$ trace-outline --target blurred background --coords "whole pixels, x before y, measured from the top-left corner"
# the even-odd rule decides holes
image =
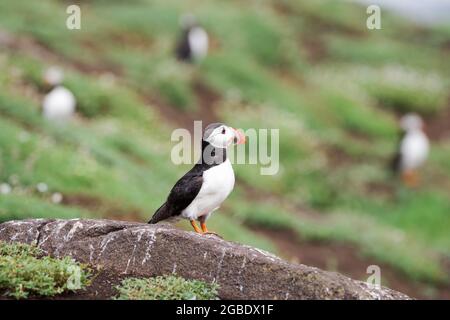
[[[366,25],[368,1],[289,1],[285,0],[225,1],[196,1],[148,0],[46,1],[2,0],[0,4],[0,222],[15,219],[92,217],[146,222],[164,200],[174,183],[190,166],[175,166],[170,159],[172,129],[181,127],[192,128],[192,120],[221,121],[238,128],[280,128],[280,172],[273,176],[261,176],[256,165],[234,165],[238,182],[231,196],[209,221],[208,226],[226,239],[251,245],[273,252],[290,261],[336,271],[357,279],[367,280],[367,266],[380,265],[383,284],[418,298],[450,298],[450,58],[450,10],[447,1],[381,1],[381,30],[367,30]],[[387,169],[398,145],[398,118],[407,111],[422,114],[430,141],[430,154],[422,170],[420,186],[408,189]],[[63,84],[76,98],[76,111],[71,120],[63,125],[42,118],[42,102],[49,89],[43,75],[50,66],[58,66],[64,70]],[[181,35],[180,17],[187,13],[193,14],[209,35],[208,56],[191,64],[176,59],[174,52]],[[77,3],[81,8],[81,30],[66,29],[66,7]],[[423,9],[410,9],[420,2]],[[179,227],[191,229],[184,221]]]

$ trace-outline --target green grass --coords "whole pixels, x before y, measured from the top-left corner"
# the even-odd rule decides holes
[[[128,278],[122,281],[121,285],[116,287],[119,293],[116,299],[121,300],[212,300],[217,299],[217,291],[219,287],[217,284],[210,284],[197,280],[187,280],[181,277],[172,275],[160,276],[152,278]]]
[[[0,290],[1,294],[18,299],[22,299],[30,296],[44,296],[49,297],[57,295],[67,291],[75,291],[83,288],[90,283],[89,278],[91,273],[87,266],[78,263],[69,257],[58,259],[44,255],[42,250],[32,245],[17,243],[8,244],[4,242],[0,242]]]
[[[32,195],[28,192],[21,192],[13,191],[18,194],[3,195],[0,204],[0,222],[32,218],[65,218],[67,219],[79,217],[90,217],[94,214],[82,209],[69,207],[53,204],[51,201],[51,194],[35,196]]]
[[[400,190],[397,195],[397,202],[388,204],[372,202],[372,203],[365,202],[361,204],[361,208],[368,212],[387,223],[399,229],[401,229],[415,238],[431,245],[447,255],[449,254],[450,243],[449,239],[445,234],[445,230],[448,230],[450,223],[450,218],[447,213],[450,209],[447,197],[444,193],[433,192],[433,193],[421,191]]]
[[[329,241],[359,244],[363,254],[374,257],[397,268],[412,279],[433,283],[450,282],[448,276],[440,264],[439,255],[428,252],[426,244],[398,228],[389,227],[373,218],[353,212],[342,212],[330,213],[323,217],[312,218],[305,215],[297,216],[285,209],[268,204],[257,206],[249,206],[241,205],[239,211],[234,211],[233,217],[242,221],[249,225],[285,230],[292,230],[301,239],[319,241]]]

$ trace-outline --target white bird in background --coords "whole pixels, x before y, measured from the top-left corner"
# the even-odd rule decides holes
[[[397,151],[392,163],[392,168],[395,173],[401,174],[403,181],[407,186],[414,187],[418,185],[419,179],[418,169],[424,164],[428,157],[429,151],[429,140],[424,131],[424,121],[416,114],[410,113],[403,116],[400,120],[400,126],[402,130],[402,134]]]
[[[207,32],[199,25],[193,15],[190,14],[182,16],[180,23],[182,27],[183,32],[176,49],[177,58],[181,60],[193,62],[198,62],[204,59],[208,52],[209,40]]]
[[[61,85],[64,77],[63,71],[57,67],[49,67],[44,74],[44,81],[53,89],[44,97],[42,105],[43,111],[43,116],[47,119],[56,122],[65,122],[71,118],[75,112],[76,102],[75,96],[73,94],[70,90]]]

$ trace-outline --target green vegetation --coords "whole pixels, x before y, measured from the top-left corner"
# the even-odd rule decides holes
[[[83,288],[90,283],[89,278],[91,274],[87,266],[78,263],[69,257],[58,259],[45,256],[42,250],[32,245],[18,243],[8,244],[4,242],[0,242],[0,292],[4,295],[10,296],[19,299],[26,298],[30,295],[37,296],[45,296],[49,297],[68,291],[75,291]]]
[[[0,4],[0,30],[10,36],[15,45],[5,47],[0,56],[0,182],[11,186],[11,193],[0,195],[0,221],[33,217],[116,217],[119,212],[131,212],[144,221],[158,208],[174,183],[189,167],[172,165],[170,132],[181,123],[162,115],[175,114],[181,119],[191,112],[198,120],[203,118],[202,104],[212,107],[220,120],[238,128],[274,128],[280,130],[280,170],[275,176],[261,176],[256,165],[234,165],[238,183],[232,195],[209,223],[212,229],[230,240],[241,242],[279,253],[274,241],[250,230],[248,226],[289,229],[304,239],[351,242],[365,254],[387,263],[412,278],[439,284],[449,280],[441,259],[450,257],[450,201],[448,195],[450,176],[450,144],[448,139],[434,140],[430,160],[424,170],[420,188],[408,191],[394,181],[386,168],[397,144],[397,118],[400,113],[414,111],[424,114],[431,124],[449,109],[450,63],[448,56],[449,27],[420,27],[383,12],[383,30],[369,31],[365,25],[365,9],[353,3],[328,0],[308,1],[208,1],[162,1],[136,0],[125,4],[118,1],[94,1],[82,5],[82,30],[72,31],[65,28],[65,3],[51,0],[24,3],[12,0],[2,0]],[[59,63],[66,71],[65,85],[73,91],[78,101],[76,120],[62,127],[44,121],[40,114],[40,104],[45,91],[41,74],[46,67]],[[178,34],[178,17],[188,11],[193,12],[210,33],[212,46],[208,58],[199,65],[187,65],[174,60],[173,51]],[[211,91],[217,98],[214,105],[196,84]],[[54,193],[62,193],[62,202],[51,201]],[[48,192],[37,191],[38,183],[46,183]]]
[[[319,220],[306,216],[295,216],[270,205],[250,206],[242,204],[239,211],[235,211],[235,218],[245,222],[251,226],[258,226],[283,230],[290,229],[302,239],[324,241],[332,239],[338,242],[351,243],[361,246],[362,254],[376,258],[381,262],[387,263],[397,268],[412,279],[434,282],[447,282],[447,275],[436,262],[439,257],[434,253],[429,252],[423,242],[410,236],[409,234],[381,224],[375,219],[348,212],[337,212],[329,213]],[[404,224],[418,227],[419,225],[402,221]],[[395,211],[391,214],[396,216]]]
[[[171,275],[169,276],[160,276],[152,278],[127,278],[122,281],[121,285],[116,287],[120,294],[115,299],[122,300],[210,300],[217,299],[218,284],[210,284],[197,280],[187,280],[178,276]]]

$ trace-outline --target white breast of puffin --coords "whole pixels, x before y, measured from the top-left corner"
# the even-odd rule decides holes
[[[203,172],[203,183],[198,194],[191,204],[182,212],[182,216],[189,219],[196,219],[201,216],[206,215],[217,209],[228,196],[234,188],[235,178],[233,168],[228,158],[226,161],[219,165],[217,165]]]
[[[424,163],[427,158],[429,150],[429,144],[428,139],[424,133],[420,131],[416,131],[407,134],[402,142],[401,147],[402,161],[401,165],[403,170],[407,170],[416,169]]]
[[[76,101],[74,95],[69,90],[62,86],[58,86],[45,96],[43,103],[43,111],[44,115],[47,119],[51,119],[66,120],[71,117],[75,110]]]
[[[188,34],[188,38],[190,49],[195,59],[201,59],[205,57],[208,51],[208,36],[206,32],[202,28],[198,27],[194,27]]]

